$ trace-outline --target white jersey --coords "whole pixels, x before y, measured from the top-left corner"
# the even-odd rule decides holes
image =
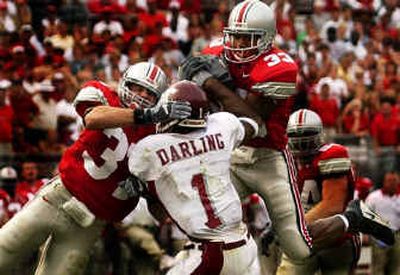
[[[246,231],[246,227],[242,222],[242,211],[240,199],[231,181],[229,173],[231,153],[243,140],[245,133],[243,125],[234,115],[226,112],[222,112],[209,115],[206,128],[185,135],[174,133],[159,134],[146,137],[134,146],[130,152],[129,163],[130,172],[145,181],[148,189],[151,194],[159,199],[171,217],[188,236],[193,238],[227,242],[242,238]]]

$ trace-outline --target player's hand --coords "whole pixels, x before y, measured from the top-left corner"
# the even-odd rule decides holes
[[[215,56],[209,55],[203,55],[201,56],[197,56],[189,57],[181,66],[179,70],[179,78],[184,79],[191,80],[195,82],[201,87],[207,79],[211,77],[215,78],[225,85],[231,86],[232,79],[227,66],[222,59]]]
[[[144,193],[145,189],[145,186],[143,182],[138,178],[132,175],[124,181],[119,182],[118,185],[125,190],[129,198],[142,196],[141,195]]]
[[[261,250],[262,254],[268,257],[271,255],[270,247],[271,245],[275,240],[275,232],[270,227],[262,232],[260,237],[261,239]]]
[[[192,109],[190,103],[185,101],[166,101],[168,102],[159,103],[155,106],[150,108],[146,108],[142,110],[138,109],[137,112],[135,109],[135,123],[142,124],[154,123],[163,122],[174,119],[184,119],[190,116]]]

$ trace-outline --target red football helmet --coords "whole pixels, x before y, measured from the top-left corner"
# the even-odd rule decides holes
[[[168,101],[186,101],[190,103],[192,108],[191,115],[187,118],[180,120],[175,119],[165,122],[157,124],[157,132],[169,132],[173,131],[182,132],[182,131],[186,132],[190,131],[194,129],[203,128],[206,126],[206,122],[209,111],[209,102],[207,98],[206,94],[196,83],[187,80],[183,80],[175,83],[166,90],[162,95],[159,103],[161,104]]]

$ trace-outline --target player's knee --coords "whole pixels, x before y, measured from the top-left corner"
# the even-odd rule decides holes
[[[300,263],[306,260],[311,254],[311,250],[308,246],[304,245],[295,245],[293,246],[284,248],[284,246],[282,246],[283,251],[287,256],[289,258],[294,262],[296,262]]]
[[[292,261],[301,262],[307,259],[311,254],[311,247],[301,235],[297,231],[295,232],[289,232],[289,234],[285,234],[283,235],[287,237],[280,236],[279,240],[281,247],[283,251]]]

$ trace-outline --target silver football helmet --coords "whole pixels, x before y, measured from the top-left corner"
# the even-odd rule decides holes
[[[150,107],[155,104],[144,98],[136,93],[132,88],[132,84],[134,84],[144,88],[155,95],[158,100],[162,93],[166,90],[167,86],[167,78],[165,74],[160,67],[154,64],[147,62],[142,62],[129,66],[123,75],[119,83],[118,90],[118,94],[122,104],[127,107],[129,107],[133,104],[139,105],[141,107]]]
[[[323,145],[323,125],[321,120],[318,114],[310,110],[306,109],[301,109],[290,115],[287,127],[287,133],[289,140],[289,148],[293,155],[297,157],[304,157],[312,155],[318,152],[319,148]]]
[[[235,63],[242,63],[249,62],[254,60],[263,53],[267,51],[271,48],[276,32],[276,22],[273,10],[266,4],[258,0],[247,0],[236,5],[231,12],[229,17],[228,26],[224,28],[224,54],[227,61]],[[239,36],[247,36],[250,40],[247,47],[240,46],[235,40],[237,40]]]

